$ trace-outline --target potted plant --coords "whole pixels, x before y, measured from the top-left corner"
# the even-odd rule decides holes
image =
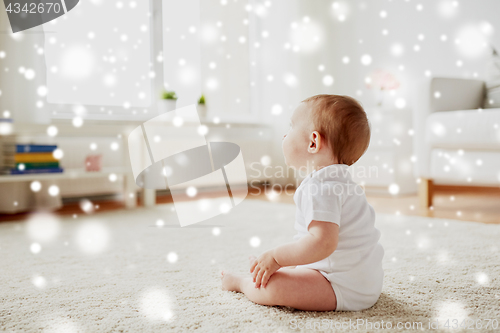
[[[177,95],[176,95],[175,91],[171,91],[164,90],[161,94],[161,99],[159,102],[159,112],[160,114],[174,110],[175,110],[176,106]]]
[[[198,106],[197,110],[201,120],[205,120],[207,116],[207,108],[205,102],[205,96],[202,94],[198,101]]]

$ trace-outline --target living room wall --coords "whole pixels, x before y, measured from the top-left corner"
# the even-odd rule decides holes
[[[334,45],[332,57],[336,59],[334,71],[336,93],[356,96],[366,106],[374,106],[376,99],[374,92],[366,87],[365,79],[375,70],[380,69],[390,72],[400,81],[401,85],[394,95],[387,94],[383,103],[392,106],[399,97],[405,100],[407,106],[412,106],[415,92],[415,84],[427,76],[441,76],[485,79],[487,75],[487,68],[491,55],[491,48],[482,46],[483,42],[490,43],[500,50],[500,22],[497,17],[500,10],[500,2],[493,0],[463,1],[443,0],[372,0],[358,2],[354,4],[346,1],[338,1],[338,10],[334,12],[332,39]],[[363,65],[360,58],[364,55],[369,55],[372,62],[368,65]],[[347,11],[344,22],[337,19],[343,11]],[[346,55],[351,61],[346,64],[339,60]]]
[[[258,103],[263,112],[263,121],[274,125],[276,144],[272,158],[274,165],[283,166],[280,137],[287,131],[289,117],[300,100],[312,95],[323,93],[355,96],[365,107],[374,107],[378,98],[374,90],[367,87],[366,79],[378,70],[391,73],[400,83],[399,88],[392,93],[385,93],[383,106],[394,108],[396,101],[411,109],[414,103],[417,83],[427,77],[441,76],[486,79],[491,50],[489,43],[500,49],[500,24],[497,18],[500,7],[500,2],[493,0],[465,1],[441,0],[377,0],[354,2],[344,0],[334,1],[273,1],[263,16],[259,18],[258,35],[263,31],[269,32],[269,37],[261,40],[259,71],[261,76]],[[309,43],[300,39],[294,39],[294,25],[300,29],[305,27],[313,31],[316,25],[319,38],[316,48],[307,53],[303,50],[294,53],[293,47],[302,43],[307,47]],[[296,80],[294,85],[284,82],[287,74],[293,74]],[[324,84],[323,79],[328,75],[334,79],[331,85]],[[364,65],[361,60],[364,55],[370,55],[371,62]],[[273,114],[273,108],[277,104],[283,109],[279,114]],[[273,75],[274,81],[266,80],[267,75]],[[286,49],[286,43],[290,43],[290,48]]]

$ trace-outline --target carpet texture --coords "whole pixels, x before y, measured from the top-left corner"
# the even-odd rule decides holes
[[[427,332],[429,323],[438,320],[441,329],[448,318],[469,326],[482,319],[483,328],[474,331],[483,331],[488,319],[500,320],[500,241],[500,226],[450,220],[377,214],[376,226],[382,231],[381,242],[385,249],[384,265],[385,275],[383,292],[378,302],[372,308],[359,312],[305,312],[283,307],[268,307],[254,304],[242,294],[222,291],[220,287],[220,271],[224,269],[246,274],[248,267],[248,256],[292,240],[295,206],[247,199],[229,213],[190,227],[180,228],[171,205],[159,205],[150,209],[142,208],[55,219],[46,217],[24,222],[6,222],[0,224],[0,329],[6,331],[31,332],[179,332],[195,330],[202,332],[277,332],[322,330],[333,328],[343,332],[352,330],[357,323],[357,331],[394,331],[398,322],[417,328],[419,322]],[[156,226],[158,218],[164,221],[164,227]]]

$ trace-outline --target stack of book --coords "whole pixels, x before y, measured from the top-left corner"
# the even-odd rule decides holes
[[[57,149],[57,145],[24,144],[16,144],[15,163],[15,168],[11,169],[11,174],[20,174],[43,173],[54,173],[63,172],[63,169],[60,167],[59,162],[53,155],[54,150]]]
[[[16,145],[16,141],[15,135],[0,135],[0,174],[10,174],[13,167],[14,169],[16,165],[15,161]]]

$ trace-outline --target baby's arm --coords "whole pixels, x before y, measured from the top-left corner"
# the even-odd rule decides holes
[[[308,227],[309,234],[294,242],[277,247],[262,254],[252,265],[251,270],[256,287],[265,287],[271,275],[281,267],[310,264],[326,258],[334,252],[338,244],[339,226],[335,223],[312,220]]]
[[[308,227],[309,234],[303,237],[298,241],[286,244],[273,249],[273,256],[278,264],[281,266],[289,266],[310,264],[326,258],[334,252],[338,243],[339,227],[336,223],[317,221],[313,220]]]

